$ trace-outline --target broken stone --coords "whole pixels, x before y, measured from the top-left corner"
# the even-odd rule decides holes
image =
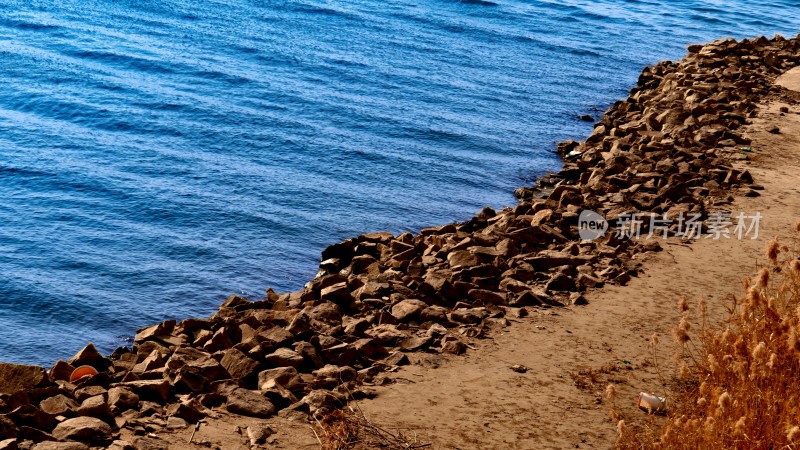
[[[299,368],[303,361],[303,357],[293,350],[285,348],[281,348],[268,355],[264,358],[266,365],[274,367],[284,367],[288,366],[296,368]]]
[[[179,417],[193,424],[206,417],[206,409],[195,399],[188,400],[178,403],[168,405],[165,411],[168,416]]]
[[[410,362],[407,355],[400,352],[395,352],[383,360],[382,362],[387,365],[392,366],[401,366],[408,365]]]
[[[175,320],[169,320],[159,324],[141,329],[137,331],[134,341],[136,344],[147,340],[156,339],[163,336],[170,336],[175,328],[176,322]]]
[[[79,405],[74,400],[63,395],[58,395],[44,400],[39,405],[40,409],[46,413],[55,416],[61,415],[73,417]]]
[[[278,368],[266,370],[259,373],[258,380],[259,387],[262,389],[267,389],[276,385],[292,390],[302,387],[302,381],[296,368],[292,367],[278,367]]]
[[[125,411],[131,409],[138,409],[140,401],[140,397],[129,387],[123,386],[117,386],[115,387],[111,387],[108,392],[108,403],[109,405],[115,413]]]
[[[91,417],[75,417],[77,418],[68,419],[56,426],[52,433],[54,437],[60,440],[74,440],[88,443],[101,444],[107,444],[112,441],[111,436],[113,432],[111,426],[99,419]]]
[[[58,360],[50,370],[48,373],[50,380],[55,381],[69,381],[71,375],[75,369],[75,367],[68,363],[62,360]]]
[[[71,365],[77,368],[77,367],[85,365],[91,366],[101,372],[108,369],[111,365],[111,361],[102,356],[92,343],[90,343],[77,353],[69,360],[67,362]]]
[[[93,417],[101,419],[109,419],[113,417],[111,410],[104,395],[99,395],[85,399],[77,410],[78,415]]]
[[[141,380],[139,381],[135,381],[120,383],[119,386],[129,388],[135,392],[140,398],[157,402],[163,405],[166,403],[169,397],[170,387],[168,380]],[[111,394],[109,390],[109,399],[111,399]]]
[[[325,288],[320,291],[320,300],[324,302],[328,302],[347,307],[353,300],[353,298],[348,287],[346,282],[341,282]]]
[[[399,321],[411,321],[419,318],[420,312],[428,306],[426,303],[420,300],[412,299],[408,299],[399,302],[392,307],[392,316],[396,318]]]
[[[468,293],[469,299],[473,301],[477,301],[481,302],[485,304],[505,304],[505,296],[502,294],[483,289],[471,289]]]
[[[443,344],[441,351],[443,353],[447,353],[457,355],[463,354],[466,351],[467,347],[463,342],[456,340],[452,340]]]
[[[240,388],[236,388],[228,394],[228,402],[226,408],[229,412],[250,417],[256,417],[265,418],[274,415],[275,411],[274,405],[265,397],[257,391],[252,391]]]
[[[115,440],[106,450],[141,450],[136,448],[133,444],[127,441],[121,440]]]
[[[476,266],[481,264],[481,261],[479,257],[465,250],[459,250],[450,253],[447,257],[447,261],[451,268],[456,269],[466,267],[471,267]]]
[[[235,348],[232,348],[225,351],[223,358],[220,360],[220,364],[230,375],[233,379],[247,381],[255,378],[260,367],[260,364]]]
[[[352,344],[343,343],[343,344],[336,345],[323,350],[324,359],[333,364],[343,366],[351,365],[358,359],[359,355]]]

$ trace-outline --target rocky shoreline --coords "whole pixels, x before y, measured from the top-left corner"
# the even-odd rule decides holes
[[[302,290],[284,295],[272,292],[257,302],[232,295],[211,318],[168,321],[138,331],[131,351],[121,349],[106,358],[90,345],[73,357],[50,368],[0,363],[0,449],[160,448],[146,438],[148,433],[193,424],[219,410],[252,417],[325,415],[352,399],[371,395],[363,386],[384,382],[386,373],[407,362],[406,352],[462,353],[468,350],[467,338],[481,337],[491,329],[507,325],[506,316],[524,316],[531,309],[585,303],[582,292],[609,284],[624,284],[639,273],[638,253],[659,250],[658,239],[638,240],[621,237],[622,218],[632,213],[673,217],[693,215],[708,224],[712,212],[725,207],[738,195],[757,196],[760,188],[747,171],[734,170],[732,162],[747,158],[749,140],[740,133],[777,76],[800,63],[799,39],[763,38],[741,41],[725,40],[689,47],[689,54],[680,62],[664,62],[644,70],[628,99],[614,103],[584,142],[568,141],[557,146],[565,161],[563,170],[517,191],[518,205],[499,211],[486,208],[468,222],[424,229],[418,234],[369,233],[331,246],[323,252],[318,275]],[[580,239],[579,218],[583,210],[593,211],[611,222],[611,230],[589,242]],[[75,368],[91,365],[99,373],[69,382]],[[143,438],[132,442],[118,440],[123,428]],[[673,235],[682,231],[675,222],[665,231]],[[649,222],[643,221],[640,232],[650,233]]]

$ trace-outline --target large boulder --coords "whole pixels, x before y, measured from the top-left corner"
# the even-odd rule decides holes
[[[25,390],[31,389],[48,383],[49,379],[46,370],[42,367],[36,366],[5,363],[0,363],[0,394],[11,394]]]

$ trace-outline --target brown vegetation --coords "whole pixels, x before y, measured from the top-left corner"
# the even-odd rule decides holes
[[[668,399],[669,413],[664,420],[652,418],[647,426],[628,426],[623,419],[618,424],[619,438],[616,449],[688,449],[709,448],[750,449],[797,448],[800,444],[800,385],[797,380],[800,373],[800,248],[790,248],[773,239],[768,246],[765,254],[770,264],[760,270],[754,279],[744,281],[745,295],[740,298],[731,296],[727,306],[728,318],[721,326],[709,326],[705,304],[701,302],[693,313],[682,300],[683,318],[674,331],[679,350],[676,355],[677,370],[672,383],[674,394]],[[699,323],[699,330],[692,332],[693,323]],[[610,388],[609,396],[613,403],[614,389]]]

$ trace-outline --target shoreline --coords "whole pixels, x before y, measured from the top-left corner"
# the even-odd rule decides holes
[[[740,132],[767,94],[775,77],[800,63],[800,43],[796,40],[758,38],[751,41],[722,40],[703,46],[689,46],[690,53],[680,62],[665,62],[646,68],[627,100],[614,103],[584,142],[567,141],[558,147],[565,161],[560,173],[540,178],[536,186],[517,189],[518,205],[498,212],[488,207],[467,222],[423,229],[417,234],[370,233],[332,245],[323,251],[319,275],[300,291],[282,295],[269,290],[265,299],[254,302],[232,295],[211,318],[164,322],[138,331],[132,353],[117,351],[107,359],[89,347],[70,360],[57,363],[48,373],[28,366],[0,364],[5,381],[0,386],[0,437],[38,442],[52,438],[108,444],[121,432],[168,428],[169,423],[197,423],[201,418],[230,413],[253,417],[301,418],[326,415],[351,398],[370,397],[365,385],[381,383],[414,353],[456,355],[471,351],[472,341],[507,325],[508,319],[559,306],[585,304],[585,294],[607,285],[625,285],[640,274],[642,256],[660,250],[659,240],[639,241],[614,238],[611,230],[594,241],[580,241],[579,212],[588,209],[613,222],[625,213],[700,214],[707,228],[710,213],[731,204],[735,197],[758,195],[760,189],[749,172],[733,166],[751,142]],[[75,384],[64,381],[73,368],[88,363],[103,372]],[[77,421],[87,422],[81,432],[64,430]]]

